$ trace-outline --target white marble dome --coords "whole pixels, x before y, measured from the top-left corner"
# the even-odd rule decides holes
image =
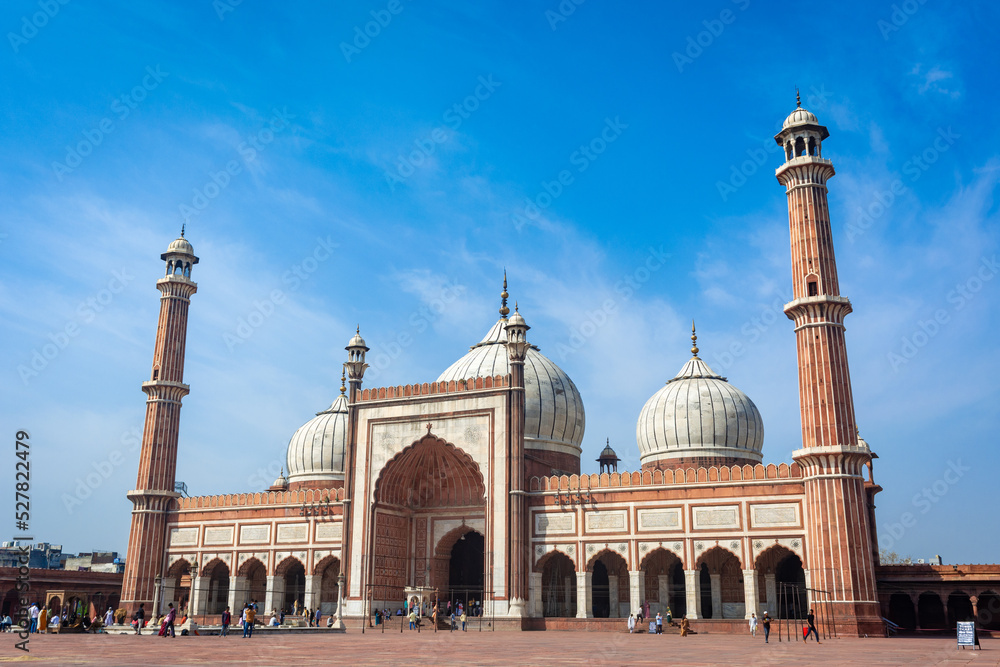
[[[648,400],[642,409],[637,423],[636,434],[642,465],[675,458],[705,457],[742,459],[760,462],[764,435],[763,421],[757,408],[748,396],[715,373],[702,359],[695,356],[683,366],[678,374]]]
[[[585,428],[585,414],[582,399],[576,386],[565,372],[532,345],[527,351],[524,368],[525,382],[525,448],[539,449],[579,456]],[[455,362],[438,377],[438,381],[455,381],[509,374],[510,364],[506,347],[506,319],[502,318],[496,322],[483,339],[461,358]]]
[[[167,253],[181,253],[190,255],[194,255],[193,247],[187,239],[181,236],[170,243],[166,252]]]
[[[295,432],[288,445],[287,456],[288,483],[343,481],[348,409],[347,397],[342,392],[328,409],[318,413]]]
[[[795,126],[809,124],[816,125],[820,124],[815,114],[801,107],[798,107],[792,111],[784,121],[782,127],[784,129]]]

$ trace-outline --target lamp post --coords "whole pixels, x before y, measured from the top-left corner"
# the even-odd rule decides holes
[[[162,576],[158,573],[154,579],[154,596],[151,613],[157,618],[159,615],[159,602],[162,583]]]
[[[334,629],[341,630],[345,629],[345,627],[342,619],[343,599],[343,592],[345,580],[345,576],[342,571],[338,576],[337,580],[338,590],[338,601],[335,619],[331,627]]]

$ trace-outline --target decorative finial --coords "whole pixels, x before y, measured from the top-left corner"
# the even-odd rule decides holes
[[[517,314],[518,310],[518,303],[519,302],[515,301],[515,311]]]
[[[360,325],[358,324],[356,328],[356,332],[359,336],[360,332]]]
[[[501,294],[501,298],[502,302],[499,312],[502,318],[506,319],[509,314],[509,309],[507,306],[507,300],[509,296],[507,289],[507,279],[506,270],[504,270],[503,289]]]
[[[699,350],[697,346],[697,337],[695,327],[695,323],[692,319],[692,336],[691,334],[692,346],[691,351],[694,357],[697,358]]]
[[[283,466],[282,466],[280,471],[279,478],[283,478],[284,476]]]
[[[185,234],[185,229],[186,223],[182,223],[182,229],[180,235],[183,238]]]
[[[346,375],[345,368],[346,367],[342,366],[342,371],[341,384],[340,389],[341,395],[346,395],[346,385],[345,387],[346,379]]]
[[[796,92],[797,108],[801,108],[801,101],[799,89],[796,85]]]

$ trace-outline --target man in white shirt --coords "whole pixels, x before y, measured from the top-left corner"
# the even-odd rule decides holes
[[[37,604],[33,603],[29,609],[30,620],[31,619],[29,631],[31,633],[36,633],[38,630],[38,619],[40,611]]]

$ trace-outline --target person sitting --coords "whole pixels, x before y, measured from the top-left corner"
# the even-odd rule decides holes
[[[277,615],[276,614],[272,614],[269,621],[268,625],[272,627],[278,627],[279,625],[279,620]]]

